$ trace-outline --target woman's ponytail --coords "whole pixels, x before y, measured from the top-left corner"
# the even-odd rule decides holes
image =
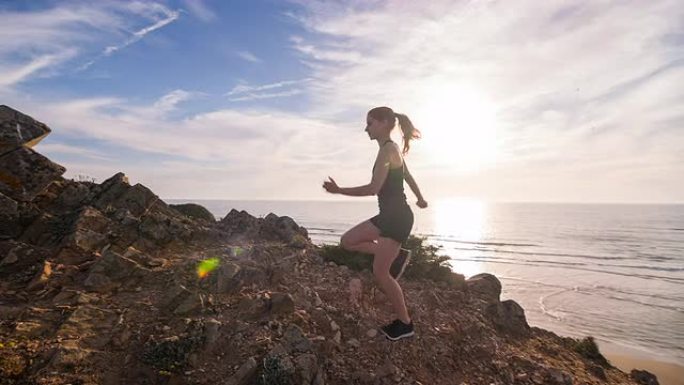
[[[402,132],[403,138],[403,148],[402,153],[405,154],[409,151],[410,145],[411,140],[420,138],[421,134],[419,130],[415,128],[413,124],[408,117],[404,114],[394,113],[399,125]]]

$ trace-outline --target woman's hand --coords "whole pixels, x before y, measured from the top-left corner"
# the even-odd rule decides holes
[[[419,199],[416,203],[416,204],[419,208],[423,208],[423,209],[427,207],[428,205],[428,204],[425,200],[421,199]]]
[[[324,181],[323,186],[324,189],[329,193],[336,194],[340,192],[340,188],[334,180],[333,178],[329,177],[328,176],[329,180],[328,181]]]

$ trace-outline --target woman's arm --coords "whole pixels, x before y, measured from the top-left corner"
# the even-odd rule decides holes
[[[388,174],[390,165],[388,149],[392,146],[386,146],[385,148],[381,148],[376,159],[375,165],[371,182],[365,185],[353,187],[339,187],[333,179],[329,177],[329,181],[324,182],[323,186],[328,192],[352,196],[368,196],[377,195],[383,184]]]
[[[404,161],[404,178],[414,194],[418,200],[417,205],[422,208],[427,207],[427,203],[424,199],[417,184],[412,176],[409,171],[407,166]]]

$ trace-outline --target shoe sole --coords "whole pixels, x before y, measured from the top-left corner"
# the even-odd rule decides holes
[[[415,333],[414,331],[400,335],[394,338],[390,336],[383,331],[381,329],[381,331],[385,336],[388,339],[392,341],[396,341],[403,338],[407,338],[415,335]]]

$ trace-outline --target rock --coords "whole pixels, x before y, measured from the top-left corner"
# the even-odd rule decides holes
[[[0,218],[5,218],[18,215],[18,203],[14,200],[1,193],[0,194]]]
[[[560,370],[555,368],[550,368],[546,370],[545,379],[545,384],[552,385],[573,385],[573,380],[571,375]]]
[[[93,205],[100,210],[106,211],[119,197],[123,195],[130,186],[128,178],[126,177],[124,173],[119,172],[103,182],[93,188]]]
[[[659,381],[655,375],[645,370],[633,369],[630,373],[630,377],[635,380],[638,384],[643,385],[659,385]]]
[[[240,286],[240,281],[237,276],[241,269],[239,265],[228,261],[226,259],[222,259],[219,266],[210,276],[208,280],[210,287],[214,287],[213,292],[218,293],[231,293],[237,290]]]
[[[45,261],[42,266],[42,267],[31,282],[27,285],[27,290],[31,291],[39,289],[45,286],[47,282],[52,274],[52,265],[49,261]]]
[[[135,217],[139,217],[145,214],[159,198],[149,189],[141,184],[137,184],[130,187],[123,192],[112,204],[113,207],[118,208],[125,208]]]
[[[370,338],[374,338],[376,337],[378,333],[377,329],[369,329],[366,333],[366,335]]]
[[[605,371],[601,366],[590,363],[585,366],[587,371],[596,377],[602,380],[607,380],[607,375],[606,377]]]
[[[247,385],[253,383],[253,378],[256,372],[257,364],[256,360],[251,356],[245,363],[243,363],[234,375],[230,377],[226,383],[228,385]]]
[[[71,340],[60,343],[48,366],[51,369],[58,372],[71,371],[75,367],[80,364],[86,363],[90,356],[93,355],[93,351],[89,349],[85,349],[79,346],[76,341]]]
[[[295,367],[298,375],[298,383],[303,384],[311,384],[316,376],[319,370],[318,365],[318,360],[315,354],[309,353],[305,353],[297,356],[294,360]]]
[[[347,344],[357,349],[361,347],[361,346],[360,342],[356,339],[351,339],[347,341]]]
[[[304,353],[313,351],[313,345],[309,339],[305,336],[301,328],[291,323],[285,331],[283,337],[284,342],[289,350],[297,352],[302,352]]]
[[[493,303],[488,306],[487,313],[497,327],[501,329],[516,335],[526,335],[530,332],[530,327],[526,320],[524,309],[519,304],[512,300],[507,300],[500,303]]]
[[[84,285],[91,290],[101,292],[107,292],[119,287],[125,283],[130,286],[145,276],[149,271],[141,266],[133,260],[126,258],[110,250],[106,250],[101,258],[94,263],[90,269],[88,276],[84,282]]]
[[[208,349],[212,349],[219,340],[220,334],[220,327],[223,325],[220,321],[213,319],[206,320],[204,325],[205,343],[205,347]]]
[[[115,312],[88,305],[80,306],[68,316],[66,321],[61,325],[56,334],[57,337],[65,340],[72,339],[78,339],[81,344],[86,344],[87,348],[99,349],[103,348],[110,340],[112,335],[112,330],[118,318]]]
[[[31,201],[64,173],[66,169],[27,147],[22,147],[0,155],[0,193],[1,193],[17,201]]]
[[[275,316],[292,314],[294,312],[295,306],[293,298],[290,294],[286,293],[281,293],[277,292],[271,294],[270,303],[270,313]]]
[[[482,273],[471,277],[466,282],[466,286],[470,292],[486,300],[487,302],[494,303],[498,302],[501,292],[502,287],[500,281],[494,275],[486,273]]]
[[[23,146],[33,147],[51,132],[50,128],[46,125],[28,116],[5,105],[0,105],[0,155]]]
[[[216,222],[214,215],[208,210],[204,207],[198,204],[190,203],[184,204],[172,204],[168,206],[173,209],[188,217],[193,219],[200,220],[212,223]]]
[[[177,315],[184,315],[196,313],[200,311],[204,308],[205,304],[204,298],[201,294],[197,293],[193,293],[189,292],[180,302],[178,306],[174,309],[173,313]]]

